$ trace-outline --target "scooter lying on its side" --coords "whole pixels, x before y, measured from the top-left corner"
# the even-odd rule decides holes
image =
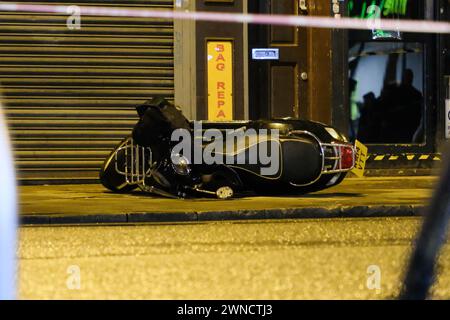
[[[133,130],[131,136],[125,138],[106,159],[100,173],[101,183],[110,190],[116,192],[129,192],[137,188],[150,193],[172,198],[179,198],[205,196],[227,199],[243,192],[252,191],[262,194],[300,194],[317,191],[339,184],[354,166],[355,162],[354,147],[336,129],[320,123],[289,118],[268,120],[217,122],[189,122],[177,108],[165,99],[157,97],[136,108],[140,118]]]

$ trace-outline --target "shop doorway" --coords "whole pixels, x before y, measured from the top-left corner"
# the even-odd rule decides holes
[[[249,90],[250,118],[254,119],[265,118],[290,117],[298,118],[302,107],[306,105],[307,86],[306,59],[306,32],[305,28],[275,26],[249,25]],[[249,1],[249,12],[258,13],[300,15],[306,14],[307,8],[302,6],[303,1],[295,0],[262,0],[258,1]],[[276,49],[271,51],[256,51],[252,49]]]
[[[434,36],[403,33],[393,30],[374,30],[368,31],[350,31],[348,60],[349,72],[349,104],[350,114],[349,125],[350,129],[348,134],[351,140],[358,140],[368,145],[371,153],[426,152],[433,152],[436,125],[433,110],[436,100],[433,93],[435,74],[435,50],[436,44]],[[429,7],[431,2],[419,1],[350,0],[348,4],[349,16],[370,19],[424,19],[433,14],[434,9]]]

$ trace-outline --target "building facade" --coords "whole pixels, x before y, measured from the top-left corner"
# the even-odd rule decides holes
[[[407,34],[390,30],[354,31],[189,21],[118,17],[83,16],[77,21],[76,8],[65,15],[0,12],[0,81],[3,99],[13,138],[20,178],[24,181],[38,183],[52,181],[95,181],[101,162],[122,137],[128,135],[137,118],[134,107],[155,95],[162,95],[180,105],[188,118],[213,121],[284,117],[304,118],[331,124],[369,147],[368,172],[375,174],[397,173],[401,172],[424,173],[435,165],[450,122],[445,111],[446,76],[450,76],[450,36]],[[137,9],[163,9],[320,16],[347,16],[371,19],[378,13],[380,18],[450,20],[449,0],[430,1],[306,0],[137,0],[119,1],[97,0],[93,1],[70,1],[81,6],[110,6]]]

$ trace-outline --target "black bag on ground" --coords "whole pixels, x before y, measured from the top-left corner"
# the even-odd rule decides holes
[[[147,101],[142,105],[135,107],[140,117],[140,119],[133,130],[133,138],[140,146],[154,147],[166,139],[170,139],[172,132],[177,129],[183,129],[190,130],[190,125],[188,120],[184,116],[181,111],[168,101],[161,97],[157,97]]]

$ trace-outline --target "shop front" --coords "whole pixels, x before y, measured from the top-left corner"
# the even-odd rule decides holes
[[[348,93],[349,127],[348,134],[351,140],[358,140],[368,146],[370,155],[368,166],[374,172],[378,170],[410,168],[417,172],[426,171],[433,167],[440,158],[440,146],[445,138],[443,131],[445,125],[444,104],[445,87],[444,80],[445,52],[446,46],[444,36],[429,34],[413,34],[401,32],[397,30],[382,30],[376,27],[378,19],[393,19],[448,20],[448,1],[371,0],[348,0],[347,4],[348,16],[366,19],[374,27],[370,31],[348,31]]]
[[[378,19],[413,19],[450,20],[449,0],[430,1],[420,0],[348,0],[342,1],[294,0],[207,0],[185,1],[159,0],[146,1],[128,0],[113,3],[115,7],[235,13],[282,14],[305,16],[347,16],[367,19],[373,30],[358,31],[196,21],[94,16],[83,17],[80,28],[67,26],[69,15],[36,14],[25,12],[0,12],[1,53],[0,76],[4,104],[12,133],[20,179],[34,182],[96,180],[101,163],[116,143],[129,132],[136,120],[135,106],[156,95],[162,95],[178,104],[189,119],[221,121],[265,118],[288,117],[314,120],[333,125],[350,137],[367,145],[369,149],[368,169],[386,172],[386,168],[430,169],[440,157],[440,146],[449,136],[450,119],[446,110],[446,77],[450,76],[450,41],[448,36],[403,33],[396,30],[381,30],[377,26]],[[99,0],[88,4],[83,1],[75,2],[80,5],[112,6],[109,1]]]

